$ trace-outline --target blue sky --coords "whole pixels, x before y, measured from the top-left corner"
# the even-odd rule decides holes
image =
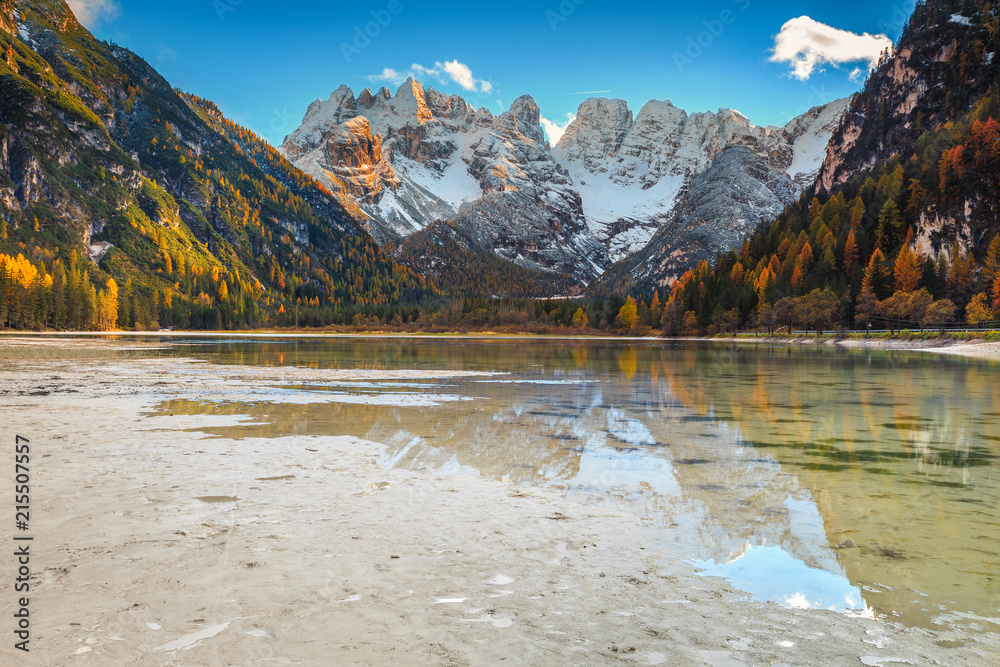
[[[607,0],[508,0],[504,3],[428,0],[359,0],[349,3],[314,0],[174,0],[168,3],[145,0],[70,0],[71,5],[98,37],[126,46],[153,64],[173,85],[215,101],[229,117],[276,143],[297,127],[309,103],[346,83],[356,90],[387,85],[394,91],[400,77],[415,71],[426,84],[497,112],[526,92],[536,99],[551,127],[564,123],[588,95],[624,98],[636,113],[648,99],[667,99],[690,112],[733,107],[760,125],[783,124],[808,108],[858,91],[869,62],[888,41],[897,39],[915,0],[879,0],[832,2],[740,0],[701,0],[697,2],[634,2]]]

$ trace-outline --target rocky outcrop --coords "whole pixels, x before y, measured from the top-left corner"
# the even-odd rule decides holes
[[[863,92],[855,96],[842,125],[835,133],[816,185],[817,192],[831,192],[851,178],[902,151],[911,148],[922,133],[967,111],[972,101],[983,96],[996,80],[995,54],[982,46],[992,41],[977,12],[970,10],[970,18],[943,10],[938,3],[918,4],[893,57],[885,59],[871,76]]]
[[[769,168],[795,182],[785,203],[797,198],[802,188],[812,183],[825,155],[827,142],[838,124],[850,100],[840,100],[812,109],[783,127],[757,127],[736,110],[722,109],[715,113],[688,114],[668,101],[647,103],[633,120],[627,104],[623,100],[591,99],[581,105],[576,118],[552,153],[568,171],[582,197],[586,217],[593,234],[607,247],[610,261],[617,261],[643,249],[660,227],[672,221],[677,204],[696,178],[707,171],[721,153],[732,147],[743,147],[762,159]],[[708,225],[718,225],[722,238],[729,237],[726,218],[711,218]],[[726,196],[727,183],[719,181],[715,183]]]
[[[340,87],[328,101],[311,104],[301,127],[286,139],[281,149],[290,160],[342,196],[353,199],[367,217],[365,225],[378,240],[397,240],[445,220],[480,247],[529,268],[569,273],[585,284],[604,271],[607,262],[601,247],[590,235],[572,181],[553,159],[540,124],[541,111],[530,95],[516,99],[507,112],[495,117],[486,109],[475,110],[459,96],[448,96],[409,79],[394,96],[384,89],[375,96],[367,89],[355,98],[350,88]]]
[[[773,168],[768,159],[745,147],[729,147],[719,154],[706,171],[696,177],[678,199],[677,206],[646,247],[609,270],[603,281],[612,291],[632,289],[639,293],[661,291],[688,269],[703,261],[712,261],[717,255],[739,247],[753,234],[762,221],[776,219],[788,202],[799,196],[801,189],[787,173]]]
[[[9,34],[13,34],[16,30],[16,21],[14,15],[14,4],[13,0],[0,0],[0,29]]]

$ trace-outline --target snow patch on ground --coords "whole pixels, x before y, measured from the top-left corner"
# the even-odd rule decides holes
[[[469,174],[467,165],[460,159],[453,159],[443,173],[438,173],[419,164],[405,158],[398,158],[394,166],[398,174],[430,192],[448,204],[457,211],[463,204],[472,202],[482,196],[482,189],[479,183]]]

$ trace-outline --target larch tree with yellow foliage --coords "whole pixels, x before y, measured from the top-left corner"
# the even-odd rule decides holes
[[[636,324],[638,317],[638,308],[636,302],[630,295],[619,312],[617,319],[625,330],[631,330]]]
[[[988,301],[988,297],[986,293],[980,293],[974,297],[967,307],[966,313],[968,322],[973,325],[979,327],[982,323],[991,321],[993,316],[992,310]]]
[[[118,300],[119,291],[118,286],[113,278],[109,278],[107,282],[104,290],[101,290],[98,296],[98,310],[97,314],[98,320],[98,329],[102,331],[113,331],[117,326],[119,305]]]

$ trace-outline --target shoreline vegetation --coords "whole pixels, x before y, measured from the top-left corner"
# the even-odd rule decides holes
[[[564,328],[503,328],[493,329],[443,328],[425,330],[409,327],[388,327],[376,329],[342,326],[319,329],[285,328],[221,331],[202,330],[117,331],[34,331],[0,330],[0,338],[9,341],[19,339],[28,341],[115,338],[190,338],[201,337],[224,338],[240,337],[253,338],[293,338],[314,339],[344,337],[368,338],[373,337],[398,338],[447,338],[482,339],[524,338],[542,340],[629,342],[639,343],[667,342],[751,344],[837,347],[859,349],[933,352],[985,359],[1000,359],[1000,331],[932,332],[862,333],[858,332],[800,333],[787,334],[750,332],[704,336],[665,336],[660,332],[648,331],[617,335],[595,330],[568,330]]]

